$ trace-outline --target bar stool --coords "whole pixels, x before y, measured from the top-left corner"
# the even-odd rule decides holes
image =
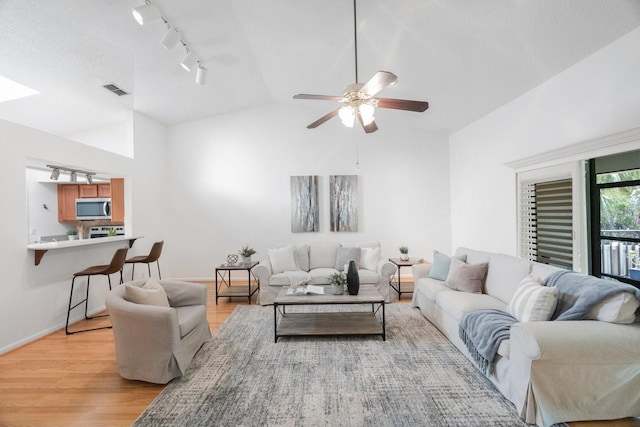
[[[161,255],[162,250],[164,241],[160,241],[154,243],[148,255],[135,256],[125,261],[126,264],[132,264],[132,280],[134,280],[134,271],[136,263],[147,263],[149,276],[151,278],[150,263],[156,262],[158,271],[159,279],[161,279],[160,269],[159,264],[159,258]]]
[[[85,304],[85,319],[92,319],[109,316],[108,314],[90,317],[87,315],[90,281],[90,277],[93,275],[107,275],[110,291],[112,288],[110,279],[110,275],[114,273],[120,272],[120,285],[123,281],[122,271],[125,261],[128,249],[129,248],[121,248],[116,251],[109,265],[102,265],[92,266],[74,274],[72,281],[67,318],[66,322],[65,331],[67,335],[94,330],[111,328],[113,326],[109,326],[73,331],[69,331],[68,327],[71,310],[77,307],[83,303]],[[72,306],[72,301],[75,279],[82,276],[87,276],[87,287],[85,299]]]

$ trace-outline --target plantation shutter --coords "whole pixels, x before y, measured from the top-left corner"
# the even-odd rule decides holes
[[[570,269],[573,267],[573,222],[572,199],[572,178],[562,180],[524,184],[521,188],[521,251],[523,256],[530,260],[542,263]]]

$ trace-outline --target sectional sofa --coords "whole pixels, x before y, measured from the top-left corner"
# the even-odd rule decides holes
[[[563,422],[585,420],[604,420],[640,416],[640,323],[637,315],[640,291],[630,291],[607,299],[590,309],[585,320],[554,320],[520,321],[516,318],[506,333],[508,338],[501,342],[496,354],[485,373],[505,397],[512,402],[523,420],[542,426]],[[412,267],[415,280],[415,288],[412,303],[464,354],[477,364],[477,354],[472,354],[461,337],[460,324],[467,313],[488,309],[497,312],[511,312],[516,309],[529,309],[522,299],[526,283],[536,292],[548,292],[550,287],[538,286],[531,281],[540,282],[560,275],[557,268],[505,255],[480,251],[459,247],[451,258],[439,253],[434,254],[434,263],[417,264]],[[481,279],[482,283],[478,293],[457,277],[462,268],[470,270],[485,264],[485,274],[466,274],[473,279]],[[557,300],[551,310],[558,312],[563,291],[556,290]],[[453,265],[462,266],[453,272]]]
[[[330,275],[339,271],[344,271],[350,260],[355,260],[358,269],[360,284],[371,284],[377,287],[382,296],[389,302],[389,280],[396,270],[396,265],[382,259],[380,242],[345,243],[327,242],[318,243],[281,245],[268,248],[268,256],[252,269],[253,273],[260,280],[260,305],[271,305],[282,287],[299,284],[327,285]]]

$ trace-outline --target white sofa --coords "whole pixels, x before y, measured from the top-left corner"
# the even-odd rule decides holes
[[[636,319],[634,324],[622,324],[596,320],[518,322],[511,325],[509,339],[501,343],[488,376],[504,396],[514,404],[521,418],[527,422],[545,426],[567,421],[615,419],[640,415],[640,319]],[[429,263],[413,265],[412,269],[415,281],[415,288],[412,302],[470,361],[474,359],[459,336],[459,323],[466,312],[484,309],[505,310],[523,279],[529,275],[541,280],[559,269],[506,255],[478,251],[466,248],[458,248],[454,255],[470,264],[489,263],[482,294],[451,290],[442,281],[427,277],[433,264]]]
[[[251,270],[260,282],[260,305],[271,305],[282,287],[291,285],[292,276],[308,274],[308,284],[319,285],[327,285],[329,276],[340,271],[344,271],[344,267],[350,258],[349,253],[358,253],[360,284],[371,284],[376,286],[383,297],[389,303],[389,280],[396,270],[395,264],[382,260],[380,242],[348,243],[323,242],[319,243],[288,245],[269,248],[267,257]]]

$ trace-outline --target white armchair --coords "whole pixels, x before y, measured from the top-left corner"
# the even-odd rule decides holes
[[[170,307],[134,303],[125,299],[125,285],[142,286],[148,279],[143,279],[126,283],[114,289],[107,295],[106,305],[111,318],[115,340],[118,369],[121,376],[128,379],[145,381],[154,383],[165,384],[172,379],[183,375],[190,364],[196,352],[211,336],[207,318],[207,290],[206,285],[168,280],[158,281],[166,293]]]

